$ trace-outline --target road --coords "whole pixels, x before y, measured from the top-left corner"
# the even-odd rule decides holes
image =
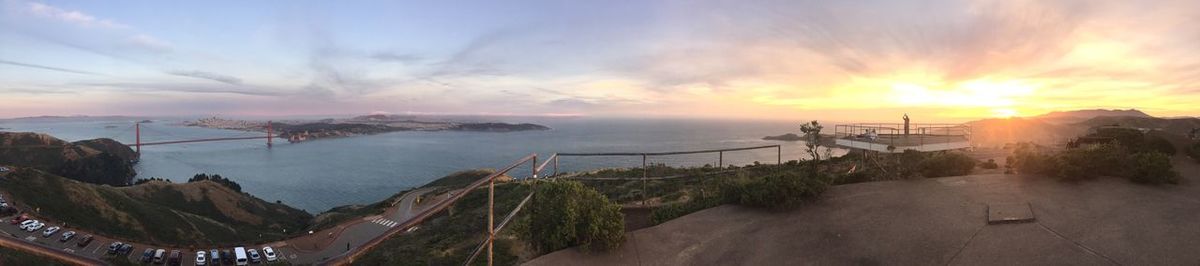
[[[432,190],[427,188],[411,191],[403,195],[383,214],[351,220],[327,230],[287,240],[270,243],[260,246],[244,246],[248,249],[256,249],[260,251],[263,246],[272,246],[278,255],[280,264],[307,265],[316,264],[330,257],[346,252],[348,247],[353,248],[412,218],[413,216],[444,197],[437,197],[417,204],[416,199],[421,195]],[[184,265],[194,265],[196,250],[181,248],[160,247],[117,240],[98,235],[90,244],[83,247],[77,246],[78,240],[91,233],[66,227],[48,238],[41,235],[44,229],[34,232],[26,232],[9,223],[16,215],[1,218],[4,224],[0,224],[0,245],[58,259],[76,264],[90,265],[103,264],[103,260],[112,256],[106,253],[109,244],[119,241],[133,245],[133,251],[128,255],[122,257],[135,261],[140,258],[145,248],[170,250],[180,250],[183,254]],[[59,241],[63,232],[75,230],[79,234],[67,242]],[[314,245],[307,249],[300,248],[292,243]],[[205,249],[231,250],[235,247],[213,247]],[[46,227],[63,225],[49,224]]]

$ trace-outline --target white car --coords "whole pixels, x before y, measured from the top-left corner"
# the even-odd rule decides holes
[[[195,261],[195,265],[201,266],[206,265],[207,261],[206,256],[206,252],[204,251],[197,251],[196,254]]]
[[[33,232],[40,229],[44,226],[44,224],[37,220],[33,220],[33,222],[29,223],[29,224],[22,227],[22,229],[29,232]]]
[[[276,254],[270,246],[264,246],[262,249],[263,253],[265,256],[267,261],[270,262],[274,262],[278,259]]]
[[[38,223],[32,226],[28,231],[30,232],[34,232],[42,229],[47,224],[40,222],[38,222]]]
[[[22,222],[21,222],[19,227],[21,230],[25,230],[32,224],[38,222],[35,220],[26,220]]]
[[[46,228],[46,229],[43,233],[43,237],[49,237],[53,235],[58,232],[61,228],[57,226],[53,226],[53,227]]]

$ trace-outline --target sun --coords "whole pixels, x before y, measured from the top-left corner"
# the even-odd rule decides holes
[[[1002,118],[1010,118],[1018,116],[1019,114],[1020,113],[1015,110],[1010,108],[999,108],[995,109],[992,109],[992,113],[993,117]]]

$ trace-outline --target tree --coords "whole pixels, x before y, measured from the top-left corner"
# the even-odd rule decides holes
[[[806,143],[806,150],[812,157],[814,162],[812,171],[814,175],[817,173],[817,167],[821,160],[820,148],[821,144],[821,137],[820,133],[824,127],[815,120],[802,125],[800,130],[804,135]]]

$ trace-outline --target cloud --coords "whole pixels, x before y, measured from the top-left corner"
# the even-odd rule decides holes
[[[225,83],[227,84],[238,85],[242,84],[242,80],[236,77],[214,73],[201,71],[170,71],[166,74],[204,79]]]
[[[399,54],[388,52],[378,52],[370,55],[369,57],[376,60],[386,62],[412,63],[424,59],[420,56],[411,54]]]
[[[172,49],[172,45],[168,42],[161,40],[149,35],[143,34],[138,34],[128,38],[129,43],[137,47],[152,51],[161,52],[168,52]]]
[[[104,76],[108,75],[88,71],[68,69],[64,68],[54,67],[41,65],[16,62],[4,60],[0,60],[0,64],[4,64],[23,67],[39,69],[55,71],[69,73],[87,75]]]
[[[88,28],[120,29],[129,28],[129,26],[106,19],[100,19],[82,12],[73,10],[67,10],[44,4],[35,2],[31,2],[26,4],[29,12],[35,15]]]

